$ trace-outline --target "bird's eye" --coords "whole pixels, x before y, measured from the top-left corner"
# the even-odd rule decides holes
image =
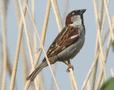
[[[72,15],[75,15],[75,12],[72,12]]]

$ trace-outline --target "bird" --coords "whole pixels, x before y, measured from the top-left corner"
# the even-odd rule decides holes
[[[68,66],[67,70],[68,72],[71,67],[73,70],[73,67],[71,63],[70,62],[70,61],[73,57],[77,55],[83,46],[85,39],[85,27],[84,22],[83,15],[86,10],[87,9],[77,9],[79,10],[74,10],[69,13],[68,14],[66,17],[65,21],[65,25],[64,27],[49,47],[49,49],[48,49],[46,54],[51,65],[52,64],[53,64],[57,62],[62,62],[66,64]],[[32,81],[34,80],[37,75],[38,75],[41,70],[48,66],[48,64],[45,57],[44,58],[41,63],[41,64],[38,65],[35,69],[26,79]]]

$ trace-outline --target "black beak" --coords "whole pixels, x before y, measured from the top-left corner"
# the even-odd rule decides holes
[[[81,9],[80,12],[81,14],[85,14],[83,13],[87,10],[85,9]]]

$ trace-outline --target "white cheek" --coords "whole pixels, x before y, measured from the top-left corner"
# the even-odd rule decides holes
[[[77,25],[81,25],[82,23],[80,19],[78,20],[73,22],[73,25],[76,26]]]
[[[72,22],[72,26],[75,26],[83,24],[82,23],[81,18],[78,14],[77,16],[75,16],[71,19],[73,23]]]
[[[72,17],[72,21],[73,20],[81,19],[80,15],[74,15],[76,16]]]

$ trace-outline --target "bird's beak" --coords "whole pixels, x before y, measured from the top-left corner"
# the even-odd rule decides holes
[[[86,10],[87,9],[82,9],[81,12],[81,14],[85,14],[84,13]]]

